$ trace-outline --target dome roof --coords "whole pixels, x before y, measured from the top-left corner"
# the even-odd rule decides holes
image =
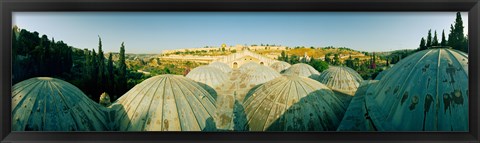
[[[62,80],[48,77],[36,77],[18,83],[13,86],[12,93],[12,130],[15,131],[107,131],[108,129],[107,118],[105,112],[106,109],[88,98],[82,91],[73,85]]]
[[[217,68],[226,73],[228,73],[232,71],[232,67],[231,69],[227,64],[220,62],[213,62],[209,64],[209,66]]]
[[[214,88],[224,82],[228,79],[228,75],[219,69],[209,66],[200,66],[196,68],[195,68],[189,72],[186,76],[188,78],[193,80],[207,85],[213,88]]]
[[[351,101],[339,126],[336,131],[375,131],[372,124],[371,125],[371,120],[367,118],[369,116],[364,116],[368,113],[365,107],[365,96],[368,88],[374,86],[378,83],[378,80],[365,80],[365,81],[361,83],[352,100]]]
[[[249,62],[247,63],[246,63],[240,66],[239,69],[240,71],[245,72],[253,68],[255,68],[261,66],[263,66],[259,64],[254,62]]]
[[[314,131],[335,130],[339,124],[345,111],[345,108],[341,102],[329,88],[315,80],[294,75],[284,75],[261,85],[252,92],[250,92],[244,103],[244,110],[247,116],[248,125],[251,131],[303,131],[307,130]]]
[[[293,65],[284,71],[283,74],[292,74],[300,76],[314,78],[319,75],[321,74],[311,66],[307,64],[302,63],[298,63]]]
[[[322,83],[334,90],[335,90],[353,95],[363,80],[361,76],[354,70],[350,68],[341,66],[331,66],[326,70],[324,71],[315,79]]]
[[[242,79],[242,83],[244,83],[248,85],[256,85],[264,83],[273,79],[282,76],[278,72],[269,67],[265,66],[257,66],[259,67],[252,68],[248,70],[241,74],[240,75],[240,79]]]
[[[454,50],[440,48],[442,49],[432,49],[420,51],[413,54],[400,61],[389,70],[378,83],[378,85],[369,88],[365,98],[370,117],[371,117],[377,129],[391,131],[397,130],[414,131],[468,131],[468,57],[466,53],[461,52]]]
[[[210,130],[215,128],[213,117],[215,110],[215,99],[204,89],[194,81],[179,75],[159,75],[147,79],[134,87],[116,101],[112,106],[116,113],[117,124],[120,131],[193,131]]]
[[[291,66],[289,63],[282,61],[278,61],[280,62],[276,62],[271,65],[270,66],[270,67],[278,72],[281,72],[287,69]]]

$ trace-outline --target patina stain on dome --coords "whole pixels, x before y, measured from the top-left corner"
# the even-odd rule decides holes
[[[220,62],[213,62],[208,65],[209,66],[214,67],[219,69],[225,73],[228,73],[232,71],[232,68],[227,65],[227,64]]]
[[[25,80],[14,85],[12,91],[12,130],[15,131],[106,131],[110,129],[107,121],[106,109],[88,98],[80,89],[69,83],[59,79],[47,77],[38,77]]]
[[[219,69],[213,67],[207,66],[200,66],[196,68],[195,68],[189,72],[186,76],[188,78],[193,80],[207,85],[211,87],[212,88],[214,88],[219,85],[226,81],[228,79],[228,75]]]
[[[353,95],[363,80],[361,76],[354,70],[350,68],[346,67],[336,66],[330,66],[327,70],[323,71],[320,75],[320,76],[315,79],[324,84],[328,87],[334,90],[351,95]]]
[[[148,79],[137,85],[130,90],[116,101],[112,106],[113,109],[118,111],[116,115],[117,119],[118,130],[123,131],[207,131],[215,129],[215,124],[213,118],[215,111],[215,99],[197,83],[194,81],[179,75],[159,75]]]
[[[283,74],[291,74],[299,76],[307,77],[311,78],[315,78],[321,74],[311,66],[307,64],[302,63],[298,63],[293,65],[284,71]]]
[[[289,63],[282,61],[278,61],[280,62],[276,62],[271,65],[270,66],[270,67],[280,73],[287,69],[291,66]]]
[[[366,98],[366,102],[369,114],[378,130],[385,131],[468,131],[468,57],[466,53],[455,50],[441,48],[420,51],[405,58],[395,65],[382,77],[377,86],[368,89]]]
[[[244,104],[244,111],[247,117],[247,125],[251,131],[329,131],[336,130],[342,118],[346,108],[329,88],[315,80],[294,75],[284,75],[261,85],[248,94]]]

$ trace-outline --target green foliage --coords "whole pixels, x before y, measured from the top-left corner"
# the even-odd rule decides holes
[[[321,72],[322,72],[327,69],[328,69],[329,65],[325,62],[321,60],[312,58],[308,64],[318,71]]]
[[[435,29],[434,36],[432,43],[432,46],[439,46],[438,38],[437,37],[437,33]]]
[[[419,49],[419,51],[427,49],[426,43],[424,38],[422,36],[420,43],[418,51]]]
[[[450,30],[450,32],[447,45],[453,48],[454,49],[462,51],[468,53],[468,40],[465,35],[464,37],[464,33],[463,29],[464,29],[463,23],[460,12],[457,12],[457,13],[454,25],[451,25]]]
[[[430,48],[432,45],[432,41],[431,28],[428,32],[427,40],[426,45],[427,48]]]
[[[440,46],[446,46],[447,44],[447,40],[446,42],[444,30],[442,30],[442,37],[441,41]]]

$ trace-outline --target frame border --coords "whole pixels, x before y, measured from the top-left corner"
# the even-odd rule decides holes
[[[341,0],[245,0],[136,0],[16,0],[0,0],[0,9],[1,21],[0,30],[1,36],[0,41],[1,45],[0,52],[0,82],[0,112],[3,117],[0,124],[0,142],[7,142],[140,142],[243,142],[247,141],[264,142],[290,142],[301,143],[325,141],[330,142],[403,142],[453,142],[457,143],[464,142],[479,142],[479,102],[479,74],[480,40],[480,0],[474,0]],[[420,133],[416,132],[208,132],[83,132],[11,132],[11,39],[12,13],[16,11],[77,11],[120,12],[118,11],[133,12],[166,11],[202,11],[223,12],[254,11],[258,12],[269,11],[282,11],[286,12],[307,11],[318,11],[379,12],[391,11],[395,12],[408,11],[469,11],[468,21],[469,45],[469,88],[470,92],[469,98],[470,102],[469,107],[469,132],[424,132]]]

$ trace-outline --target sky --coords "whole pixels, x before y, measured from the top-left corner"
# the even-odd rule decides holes
[[[436,29],[440,41],[443,29],[447,38],[451,24],[455,22],[456,12],[13,12],[12,24],[29,31],[36,31],[58,41],[63,41],[69,45],[78,48],[98,49],[98,35],[102,38],[103,51],[108,52],[119,52],[121,42],[125,42],[126,53],[147,54],[159,54],[162,50],[188,48],[198,48],[208,46],[219,46],[224,43],[228,45],[272,44],[292,47],[296,46],[317,47],[324,47],[329,46],[350,48],[355,50],[371,52],[378,51],[388,51],[402,49],[414,49],[418,47],[422,37],[426,37],[429,29],[432,29],[432,35]],[[468,12],[461,12],[465,35],[468,30]]]

